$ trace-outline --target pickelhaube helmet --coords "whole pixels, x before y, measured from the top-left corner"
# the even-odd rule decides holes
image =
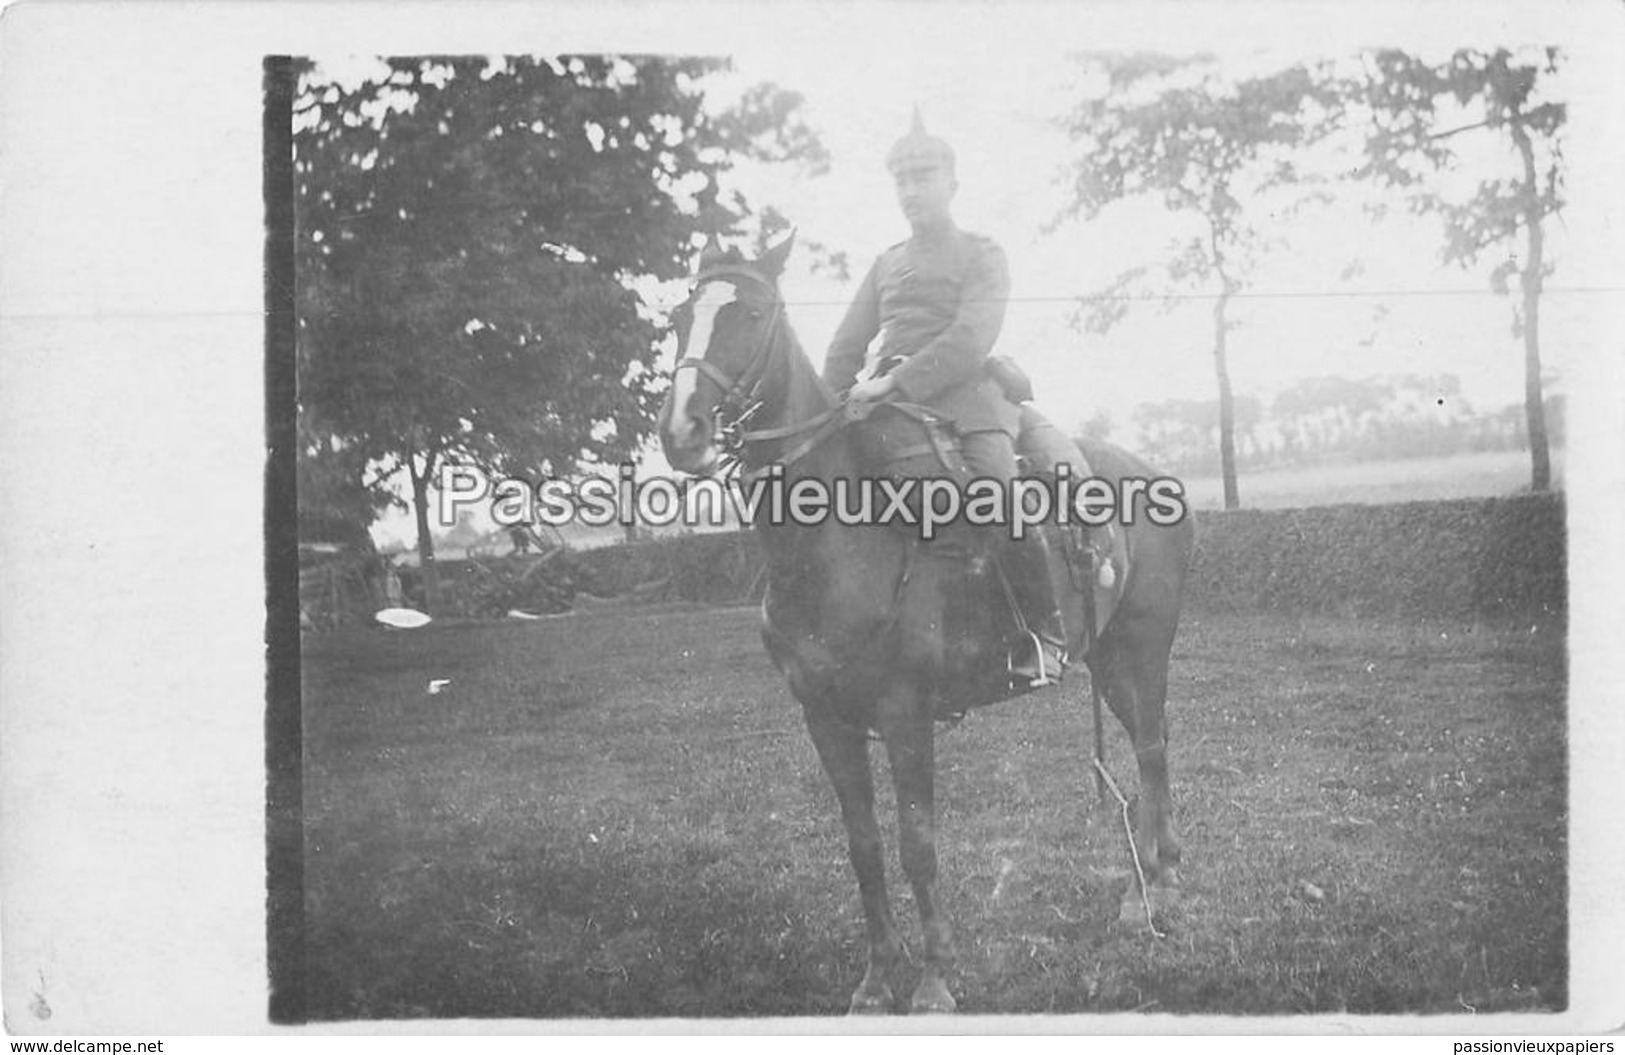
[[[913,112],[911,130],[891,147],[886,159],[887,168],[893,173],[912,168],[944,167],[951,172],[954,168],[955,160],[953,149],[947,142],[926,132],[920,110],[916,105]]]

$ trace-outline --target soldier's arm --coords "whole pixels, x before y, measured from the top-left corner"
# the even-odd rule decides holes
[[[972,255],[961,290],[961,301],[954,321],[940,334],[896,369],[892,374],[906,399],[912,402],[925,402],[938,393],[964,381],[980,376],[1002,326],[1010,287],[1007,263],[1003,252],[995,243],[983,240]]]
[[[827,353],[822,377],[835,393],[844,394],[852,385],[865,360],[867,349],[879,330],[878,260],[871,267],[833,338]]]

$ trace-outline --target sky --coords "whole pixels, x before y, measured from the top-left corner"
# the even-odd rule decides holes
[[[1077,296],[1102,288],[1127,267],[1158,261],[1183,222],[1155,202],[1122,203],[1091,221],[1051,225],[1066,203],[1063,170],[1076,151],[1056,121],[1080,93],[1096,89],[1073,57],[1079,50],[1156,50],[1173,54],[1214,53],[1228,74],[1264,73],[1301,61],[1352,56],[1361,46],[1397,42],[1437,56],[1459,46],[1515,45],[1555,39],[1537,22],[1489,18],[1466,34],[1458,21],[1429,29],[1421,19],[1398,34],[1368,29],[1283,42],[1278,35],[1200,32],[1209,7],[1180,8],[1193,25],[1152,33],[1112,6],[1083,17],[1039,5],[977,5],[933,9],[904,5],[869,10],[870,32],[851,33],[850,19],[788,21],[783,31],[716,40],[736,70],[708,88],[719,106],[748,84],[768,80],[805,96],[804,114],[830,152],[829,170],[816,177],[785,167],[741,165],[732,178],[753,204],[775,206],[807,237],[848,255],[852,273],[845,283],[812,272],[808,254],[792,258],[783,285],[793,327],[818,362],[857,284],[878,252],[907,235],[882,160],[918,105],[930,130],[955,145],[960,186],[954,210],[961,227],[995,238],[1011,262],[1012,299],[997,349],[1018,359],[1034,379],[1041,409],[1069,430],[1104,410],[1116,425],[1115,440],[1134,444],[1133,409],[1147,401],[1215,399],[1209,300],[1197,299],[1169,312],[1143,303],[1107,335],[1083,334],[1070,322]],[[1522,345],[1511,330],[1513,301],[1490,294],[1488,276],[1496,255],[1467,270],[1439,262],[1442,233],[1435,218],[1407,216],[1397,196],[1389,219],[1377,225],[1357,207],[1366,189],[1270,230],[1288,241],[1264,258],[1231,315],[1230,368],[1235,391],[1265,401],[1304,377],[1452,374],[1473,411],[1492,410],[1522,401]],[[1548,229],[1548,258],[1558,264],[1543,305],[1543,355],[1553,394],[1569,390],[1576,363],[1618,352],[1610,324],[1625,282],[1614,256],[1608,156],[1593,139],[1605,74],[1581,41],[1558,38],[1572,54],[1552,93],[1572,104],[1567,171],[1569,207]],[[1489,135],[1468,134],[1453,142],[1464,155],[1457,188],[1510,169],[1513,154]],[[409,541],[411,526],[404,514],[379,527],[381,537]],[[645,473],[667,471],[657,449],[645,454]],[[319,56],[333,69],[359,61],[353,56]],[[1046,13],[1024,23],[1020,12]]]
[[[907,128],[909,110],[918,102],[930,127],[958,150],[960,185],[955,215],[963,228],[992,236],[1008,252],[1013,298],[998,349],[1019,359],[1033,373],[1044,409],[1067,426],[1104,409],[1122,424],[1136,403],[1166,398],[1213,399],[1210,301],[1200,300],[1165,316],[1152,304],[1139,309],[1108,336],[1083,334],[1069,324],[1076,296],[1107,286],[1122,269],[1156,261],[1185,222],[1156,203],[1123,203],[1090,222],[1070,222],[1045,232],[1067,203],[1063,169],[1076,152],[1055,122],[1078,91],[1078,69],[1059,46],[1024,54],[1019,78],[1010,76],[1009,57],[958,38],[899,74],[879,94],[814,62],[795,63],[786,55],[736,56],[740,77],[776,80],[808,97],[808,114],[834,155],[830,174],[816,180],[765,173],[753,180],[753,196],[772,201],[810,236],[849,252],[854,282],[838,285],[793,268],[785,287],[798,331],[814,355],[825,346],[858,279],[880,249],[907,236],[882,163],[886,147]],[[1521,347],[1510,332],[1511,303],[1491,296],[1486,276],[1495,258],[1470,271],[1438,263],[1440,233],[1435,220],[1403,214],[1374,226],[1351,197],[1330,208],[1309,213],[1297,227],[1265,225],[1293,240],[1264,260],[1253,280],[1252,298],[1236,306],[1231,358],[1236,390],[1267,397],[1302,378],[1321,374],[1456,373],[1468,397],[1483,408],[1517,402],[1522,393]],[[1554,373],[1561,374],[1561,352],[1588,336],[1574,300],[1554,292],[1547,321]],[[1238,52],[1225,68],[1250,71],[1323,55]],[[1568,265],[1551,280],[1560,289],[1578,271],[1562,222],[1551,230],[1552,256]],[[1512,160],[1510,152],[1476,150],[1461,139],[1481,168]],[[1365,269],[1356,281],[1338,277],[1356,259]],[[1373,321],[1378,304],[1388,311],[1384,324]]]

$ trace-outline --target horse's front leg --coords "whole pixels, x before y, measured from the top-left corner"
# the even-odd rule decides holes
[[[865,975],[851,998],[849,1009],[852,1014],[891,1013],[894,1001],[886,978],[905,953],[890,910],[884,872],[883,845],[874,812],[874,796],[866,732],[836,720],[825,707],[804,706],[805,719],[821,761],[837,795],[849,844],[849,856],[858,881],[866,922],[868,957]]]
[[[903,869],[911,885],[921,921],[924,944],[924,969],[910,1003],[912,1013],[951,1013],[957,1008],[946,981],[953,959],[951,928],[936,899],[937,868],[934,787],[934,727],[931,709],[918,691],[909,686],[891,692],[880,704],[881,731],[887,749],[899,814],[900,857]]]

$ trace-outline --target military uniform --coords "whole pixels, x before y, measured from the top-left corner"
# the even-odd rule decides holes
[[[887,164],[897,181],[899,201],[914,230],[913,238],[887,249],[869,270],[828,350],[823,378],[837,394],[848,395],[876,337],[881,339],[874,358],[878,374],[890,378],[890,392],[883,384],[864,398],[891,395],[933,409],[951,422],[959,434],[964,461],[973,475],[1011,481],[1017,476],[1014,442],[1021,423],[1021,414],[988,371],[988,358],[1002,326],[1010,285],[1005,254],[991,239],[961,231],[952,221],[947,207],[955,188],[953,151],[947,143],[926,133],[917,110],[912,129],[888,153]],[[1026,653],[1011,656],[1011,674],[1029,679],[1033,686],[1052,683],[1063,667],[1066,636],[1052,581],[1047,548],[1042,533],[1003,538],[999,557],[1031,629]]]
[[[1001,329],[1010,286],[1005,253],[990,239],[954,228],[926,238],[917,235],[884,251],[869,270],[829,348],[823,378],[839,394],[850,388],[864,363],[870,344],[878,334],[881,340],[874,360],[895,379],[901,399],[933,408],[954,423],[959,433],[997,432],[1013,438],[1018,430],[1018,411],[986,371],[986,360]]]

